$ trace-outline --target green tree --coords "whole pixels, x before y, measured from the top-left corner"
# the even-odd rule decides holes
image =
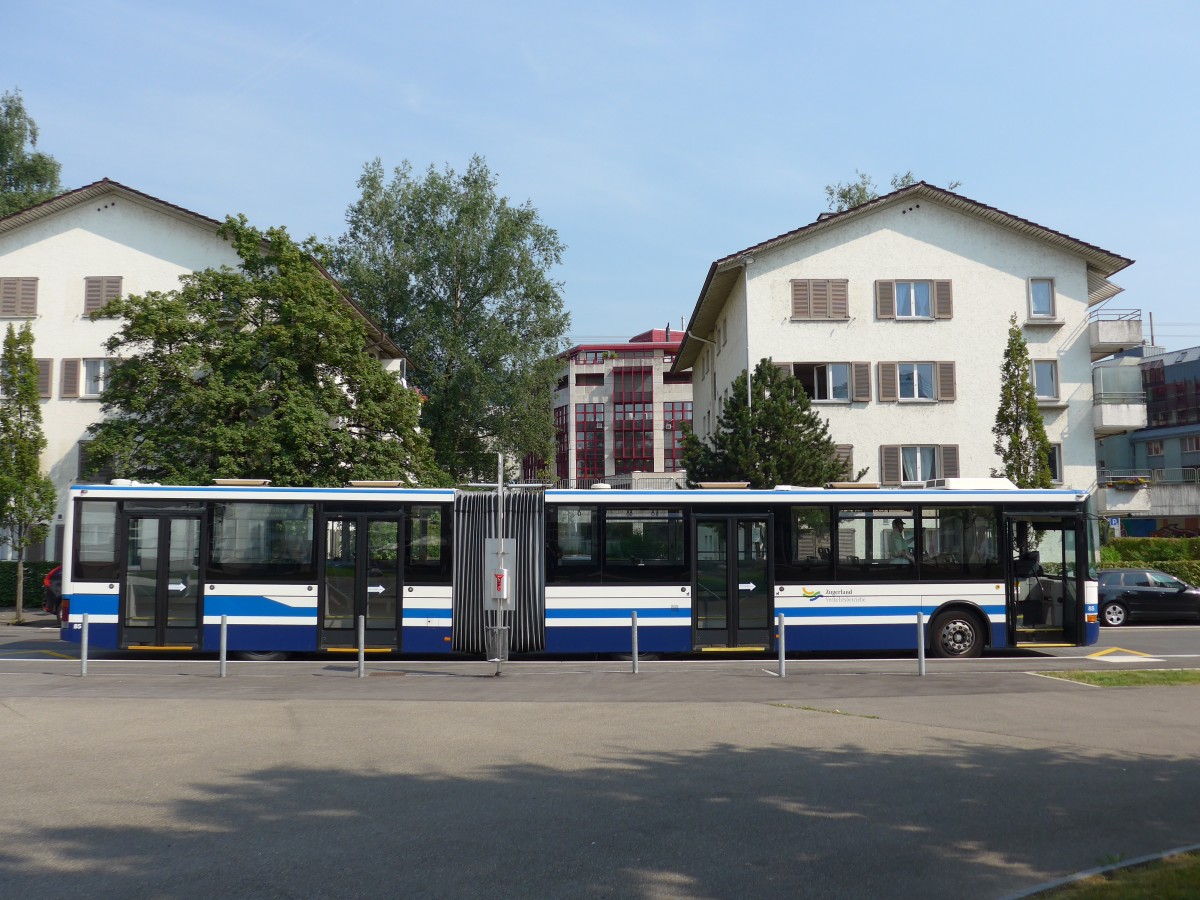
[[[840,460],[826,422],[812,409],[810,401],[799,380],[777,368],[769,359],[764,359],[756,366],[751,383],[751,397],[747,398],[746,371],[735,377],[710,439],[706,443],[689,431],[683,440],[683,463],[691,484],[707,481],[748,481],[751,488],[766,489],[783,484],[813,486],[851,478],[844,461]]]
[[[122,316],[122,328],[105,344],[110,355],[122,357],[112,368],[101,399],[108,418],[93,426],[88,458],[117,476],[169,483],[206,483],[217,477],[261,477],[280,485],[337,486],[353,479],[400,480],[428,485],[449,483],[434,465],[428,443],[419,428],[419,396],[368,354],[364,322],[350,314],[337,286],[282,228],[261,232],[248,225],[244,217],[230,218],[218,229],[242,259],[239,269],[206,270],[182,277],[180,290],[119,298],[92,316]]]
[[[559,283],[550,279],[549,270],[560,262],[564,247],[529,202],[517,207],[496,193],[496,178],[477,155],[462,175],[430,167],[422,178],[415,177],[406,161],[387,183],[379,159],[367,165],[358,183],[363,196],[347,210],[348,230],[332,247],[330,266],[346,288],[410,354],[415,381],[428,397],[423,416],[438,464],[460,481],[492,476],[496,451],[519,459],[530,453],[544,460],[552,456],[554,435],[551,400],[569,318],[563,309]]]
[[[0,217],[14,213],[55,196],[61,190],[59,181],[60,165],[52,156],[36,151],[38,132],[36,124],[26,111],[19,89],[0,95]]]
[[[1019,488],[1048,488],[1052,483],[1050,461],[1051,445],[1047,437],[1041,412],[1038,406],[1035,388],[1031,380],[1031,362],[1026,341],[1014,313],[1010,319],[1008,339],[1001,367],[1000,400],[992,431],[995,437],[994,451],[1004,464],[1002,470],[992,469],[992,477],[1007,477]]]
[[[22,622],[24,562],[28,550],[46,537],[56,504],[56,494],[52,481],[41,471],[40,456],[47,443],[42,430],[38,366],[33,349],[34,343],[31,325],[26,322],[18,332],[12,324],[8,325],[0,358],[0,533],[13,550],[17,560],[16,611],[15,621]]]
[[[845,183],[838,183],[825,186],[829,210],[837,212],[846,211],[876,199],[880,196],[872,177],[856,170],[856,180]],[[893,175],[891,181],[892,190],[896,190],[916,184],[917,180],[910,170],[902,174]],[[948,183],[947,190],[955,191],[961,184],[958,180]]]

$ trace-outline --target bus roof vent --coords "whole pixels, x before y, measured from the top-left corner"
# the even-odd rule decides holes
[[[699,482],[698,484],[701,489],[716,490],[737,490],[749,488],[749,481],[739,481],[737,482]]]
[[[824,485],[824,489],[835,490],[873,490],[881,488],[878,482],[829,482]]]
[[[214,480],[214,484],[219,486],[238,487],[245,487],[266,486],[271,483],[271,479],[237,478],[218,478]]]
[[[994,477],[990,478],[947,478],[927,481],[925,485],[928,488],[958,491],[1014,490],[1016,487],[1010,479],[1003,477]]]
[[[602,482],[598,482],[591,485],[591,490],[611,490],[611,485],[607,483]]]

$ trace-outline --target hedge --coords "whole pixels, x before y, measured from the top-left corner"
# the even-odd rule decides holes
[[[41,608],[44,590],[42,582],[46,574],[60,564],[54,561],[36,562],[25,561],[24,566],[24,586],[23,605],[24,609]],[[0,607],[15,607],[16,595],[17,561],[0,561]]]
[[[1114,538],[1101,548],[1101,568],[1145,567],[1163,571],[1193,585],[1200,584],[1200,538],[1129,538]]]

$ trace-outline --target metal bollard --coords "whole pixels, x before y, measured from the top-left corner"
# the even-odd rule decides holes
[[[638,634],[637,615],[636,609],[631,613],[632,633],[632,670],[633,674],[638,674],[639,668]]]
[[[778,613],[778,639],[779,661],[779,677],[782,678],[786,677],[785,620],[785,615],[782,613]]]
[[[923,612],[917,611],[917,631],[918,669],[918,673],[922,678],[926,674],[925,651],[925,642],[924,619]]]
[[[88,650],[89,634],[89,614],[85,613],[82,616],[81,656],[81,677],[87,675]]]
[[[219,659],[220,663],[219,672],[219,677],[224,678],[227,673],[227,616],[222,614],[220,622],[220,650]]]
[[[357,677],[362,678],[366,677],[365,668],[365,616],[360,615],[357,619],[358,643],[358,668]]]

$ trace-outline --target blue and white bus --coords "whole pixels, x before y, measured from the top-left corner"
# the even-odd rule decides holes
[[[1018,490],[986,480],[956,479],[919,489],[813,488],[678,490],[517,490],[504,496],[504,536],[515,540],[511,652],[559,655],[629,653],[632,613],[637,612],[639,650],[646,653],[775,652],[778,615],[784,614],[788,651],[916,651],[916,614],[924,614],[927,650],[942,657],[974,657],[987,648],[1093,644],[1099,632],[1086,493],[1072,490]],[[483,653],[486,622],[485,541],[496,535],[496,492],[406,489],[368,482],[345,488],[281,488],[234,482],[192,487],[117,484],[73,487],[69,503],[61,622],[63,638],[78,642],[87,613],[91,646],[134,651],[218,650],[222,617],[227,623],[228,649],[252,658],[357,650],[359,617],[365,618],[364,648],[379,653]]]

